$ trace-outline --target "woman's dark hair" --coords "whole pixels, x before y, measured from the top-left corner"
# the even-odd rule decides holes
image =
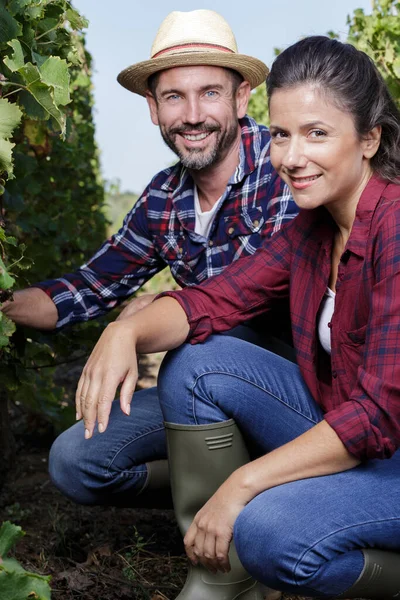
[[[267,89],[269,101],[276,89],[289,88],[305,84],[313,84],[329,95],[340,109],[349,113],[353,116],[356,130],[361,139],[375,127],[380,125],[382,129],[381,142],[378,150],[371,160],[371,166],[380,176],[393,182],[400,177],[400,112],[391,96],[383,79],[373,62],[365,53],[348,44],[322,36],[311,36],[296,43],[285,50],[275,60],[267,79]]]

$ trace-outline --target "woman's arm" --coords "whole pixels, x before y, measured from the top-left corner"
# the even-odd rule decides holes
[[[131,317],[111,323],[103,332],[83,370],[76,392],[76,406],[77,420],[83,417],[85,424],[85,438],[91,438],[97,417],[99,431],[103,432],[107,427],[111,404],[115,396],[118,385],[122,383],[120,395],[121,409],[128,415],[130,411],[130,405],[137,380],[137,353],[148,353],[176,348],[186,340],[189,330],[186,314],[177,301],[172,298],[166,297],[157,300]]]
[[[212,570],[229,570],[228,552],[233,533],[233,527],[237,517],[246,504],[258,494],[275,486],[297,480],[340,472],[355,467],[360,461],[349,453],[335,432],[326,422],[322,421],[311,429],[294,440],[241,467],[230,476],[197,514],[185,537],[185,545],[188,556],[195,563],[199,561]]]

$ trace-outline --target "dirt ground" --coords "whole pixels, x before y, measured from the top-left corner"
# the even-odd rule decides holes
[[[173,600],[178,594],[186,577],[186,564],[181,537],[172,510],[123,509],[100,507],[87,507],[75,505],[60,494],[50,482],[47,472],[49,437],[31,436],[18,440],[17,466],[0,494],[0,522],[7,520],[22,526],[26,533],[25,537],[19,542],[14,554],[26,569],[51,576],[52,600]],[[154,384],[160,358],[159,356],[142,358],[140,386],[146,386]],[[73,378],[79,377],[79,369],[75,368]]]

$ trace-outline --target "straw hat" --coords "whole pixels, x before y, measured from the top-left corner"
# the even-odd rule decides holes
[[[268,69],[263,62],[255,58],[238,53],[236,41],[233,32],[223,17],[212,10],[197,10],[189,12],[181,12],[175,11],[169,14],[160,26],[152,47],[150,60],[143,61],[124,69],[118,76],[118,82],[127,89],[143,96],[147,90],[147,79],[153,74],[159,71],[174,67],[193,65],[206,65],[230,68],[239,72],[250,84],[252,89],[264,81],[268,73]]]

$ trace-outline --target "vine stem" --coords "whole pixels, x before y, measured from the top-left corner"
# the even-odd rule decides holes
[[[6,97],[13,95],[11,94],[15,94],[27,88],[23,87],[20,86],[20,87],[14,90],[13,90],[2,96],[2,98],[8,98]]]
[[[35,38],[36,41],[47,35],[49,33],[59,28],[60,24],[59,22],[57,25],[46,31]]]

